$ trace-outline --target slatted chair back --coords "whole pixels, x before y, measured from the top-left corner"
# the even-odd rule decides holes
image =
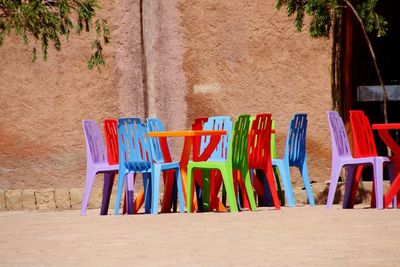
[[[107,119],[105,120],[104,121],[104,130],[106,142],[107,152],[107,156],[108,162],[110,165],[114,165],[119,163],[118,143],[117,124],[117,120]]]
[[[119,158],[120,164],[124,162],[126,169],[136,172],[141,172],[146,171],[150,168],[153,161],[151,145],[150,139],[148,135],[147,129],[145,124],[141,122],[140,118],[122,118],[118,120],[117,131],[118,131],[119,153]]]
[[[378,156],[376,146],[373,134],[368,117],[364,113],[363,111],[357,110],[351,110],[350,113],[350,121],[353,140],[353,147],[354,157],[361,157]]]
[[[337,112],[332,111],[328,111],[330,112],[327,112],[330,130],[331,137],[332,151],[332,156],[333,158],[344,157],[351,157],[351,151],[345,127],[342,119]]]
[[[153,157],[156,162],[160,162],[161,163],[165,162],[164,156],[162,152],[160,141],[158,137],[149,138],[151,139],[153,150]],[[147,128],[148,132],[162,132],[166,130],[164,124],[157,118],[148,118],[147,121]],[[169,151],[169,147],[168,145],[168,149]]]
[[[200,156],[201,138],[201,136],[195,136],[193,139],[193,161],[198,161],[198,160]],[[203,130],[203,126],[205,122],[206,123],[208,119],[208,117],[198,117],[200,118],[195,118],[195,122],[192,125],[192,130]]]
[[[87,161],[93,164],[101,164],[107,162],[107,154],[106,149],[102,135],[100,129],[95,121],[91,120],[83,120],[83,128],[85,137],[86,145]]]
[[[286,143],[285,153],[284,157],[288,160],[290,166],[294,166],[301,167],[306,157],[306,142],[307,120],[307,114],[303,113],[299,113],[294,115],[290,123],[288,130],[287,138]]]
[[[264,170],[271,159],[271,148],[270,144],[271,140],[271,127],[272,123],[271,114],[258,114],[252,123],[248,139],[248,155],[249,169],[259,169]]]
[[[248,164],[248,156],[247,151],[250,122],[250,115],[240,115],[236,120],[234,124],[234,128],[232,134],[232,139],[231,148],[228,152],[230,158],[232,162],[232,168],[240,170],[244,168],[247,168]]]
[[[222,135],[219,143],[207,161],[222,161],[227,160],[228,154],[228,150],[230,137],[232,130],[232,122],[229,116],[216,116],[214,117],[209,117],[207,121],[203,126],[203,130],[224,130],[228,133],[226,135]],[[200,155],[205,150],[208,145],[210,141],[211,136],[202,136],[201,140],[200,149]]]

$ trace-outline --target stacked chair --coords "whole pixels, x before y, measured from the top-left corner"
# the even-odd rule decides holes
[[[351,151],[343,121],[337,112],[327,112],[331,136],[332,150],[332,161],[331,178],[327,203],[327,207],[332,207],[339,177],[342,167],[346,167],[346,176],[345,195],[343,203],[343,208],[352,208],[355,202],[355,194],[360,177],[362,168],[367,165],[372,166],[374,179],[375,203],[376,208],[383,209],[383,169],[384,163],[390,162],[390,158],[377,156],[375,145],[369,122],[365,115],[359,112],[351,112],[351,121],[355,151],[355,157],[353,157]]]
[[[119,158],[119,167],[118,184],[114,212],[115,216],[119,214],[119,203],[121,199],[122,192],[125,179],[128,173],[142,173],[145,195],[145,213],[158,214],[158,208],[160,181],[160,177],[161,171],[168,170],[174,170],[178,191],[180,207],[180,211],[184,213],[184,200],[181,180],[179,162],[174,162],[162,163],[156,162],[153,156],[155,152],[148,134],[146,126],[139,118],[123,118],[118,120],[117,130],[118,128]],[[127,206],[128,214],[133,213],[132,199],[133,197],[133,182],[128,178],[126,183],[128,195]]]
[[[94,120],[83,120],[83,129],[85,137],[86,147],[86,156],[87,162],[86,179],[81,211],[81,216],[86,215],[86,211],[92,188],[96,174],[100,173],[104,173],[103,197],[100,215],[104,215],[107,214],[110,196],[115,174],[119,169],[119,165],[113,161],[113,156],[109,158],[100,129]],[[109,154],[113,154],[110,150]]]
[[[195,137],[193,141],[193,161],[188,163],[187,211],[191,213],[195,187],[198,207],[199,211],[228,211],[224,201],[224,196],[228,198],[230,212],[236,212],[243,208],[255,211],[257,204],[254,190],[264,200],[269,198],[277,210],[285,203],[283,196],[279,202],[276,183],[281,194],[280,179],[281,177],[288,205],[293,207],[295,204],[289,169],[292,165],[300,169],[310,205],[314,205],[306,162],[306,136],[307,118],[306,114],[295,114],[289,125],[284,157],[280,160],[276,156],[275,137],[272,133],[272,114],[259,114],[254,117],[246,114],[238,116],[233,125],[229,116],[197,118],[192,126],[192,130],[225,130],[227,134],[222,136],[214,151],[208,150],[210,156],[207,161],[200,161],[200,157],[207,148],[212,137],[208,136]],[[163,175],[164,184],[169,184],[168,188],[172,188],[172,194],[167,194],[163,199],[171,202],[163,203],[162,212],[169,212],[172,204],[173,211],[177,210],[178,202],[180,212],[184,212],[184,200],[179,162],[173,162],[166,142],[158,138],[149,138],[148,132],[162,132],[166,129],[159,119],[149,118],[145,124],[140,118],[122,118],[117,120],[104,120],[104,130],[107,146],[105,146],[100,130],[94,121],[87,120],[83,121],[87,152],[87,176],[81,214],[85,215],[92,185],[96,173],[105,173],[101,214],[107,214],[111,192],[115,175],[118,171],[117,188],[114,215],[120,214],[120,205],[123,194],[125,197],[123,213],[135,214],[144,202],[145,213],[158,214],[158,209],[161,171]],[[143,188],[134,202],[134,183],[137,173],[143,177]],[[218,198],[222,186],[222,201]]]

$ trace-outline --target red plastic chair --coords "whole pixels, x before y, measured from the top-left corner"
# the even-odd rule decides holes
[[[119,163],[119,157],[117,127],[117,120],[110,119],[106,119],[104,122],[104,132],[106,141],[107,155],[107,160],[110,165],[116,164],[117,166]],[[144,201],[143,199],[136,199],[134,202],[134,213],[137,213]],[[109,201],[112,190],[113,184],[114,184],[115,174],[112,178],[112,182],[109,184],[109,188],[107,188],[107,197],[108,201]],[[127,213],[126,212],[126,193],[124,197],[123,208],[123,214]],[[131,174],[127,179],[132,179]],[[108,209],[108,203],[107,204],[107,211]]]
[[[368,117],[364,113],[363,111],[357,110],[351,110],[350,113],[350,122],[353,140],[353,155],[355,158],[370,157],[377,157],[382,158],[384,163],[389,162],[389,159],[385,157],[379,157],[377,152],[374,138]],[[361,178],[363,167],[365,166],[361,165],[357,167],[354,177],[348,177],[348,179],[352,179],[353,181],[351,188],[350,196],[348,200],[346,198],[343,205],[347,208],[353,208],[355,204],[357,190]],[[371,207],[375,207],[375,184],[373,184],[373,187],[371,199]]]
[[[280,209],[280,204],[276,188],[272,164],[272,159],[270,143],[271,138],[272,114],[258,114],[255,119],[252,123],[248,139],[248,152],[249,168],[252,174],[254,170],[261,170],[264,172],[270,191],[272,197],[273,203],[276,209]]]

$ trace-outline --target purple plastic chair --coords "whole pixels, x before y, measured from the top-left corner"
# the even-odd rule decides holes
[[[345,208],[348,201],[351,193],[352,182],[357,166],[364,165],[372,165],[373,169],[376,201],[376,208],[383,209],[383,162],[387,160],[383,157],[369,157],[353,158],[351,152],[346,132],[343,121],[337,112],[327,112],[331,136],[332,152],[332,157],[331,180],[329,188],[329,192],[327,202],[327,206],[328,208],[332,207],[340,172],[343,166],[346,168],[346,176],[345,197],[343,203]]]
[[[97,173],[104,173],[103,197],[102,202],[101,210],[100,214],[105,216],[108,212],[108,208],[110,197],[115,175],[119,168],[119,164],[111,165],[108,162],[106,149],[100,129],[94,120],[83,120],[83,128],[86,140],[87,168],[86,180],[81,210],[81,214],[82,216],[86,215],[87,206],[94,180]]]

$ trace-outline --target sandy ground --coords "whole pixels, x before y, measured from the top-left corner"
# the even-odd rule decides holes
[[[359,208],[352,210],[343,210],[338,207],[328,210],[322,206],[315,208],[305,207],[285,208],[279,211],[263,208],[256,212],[184,214],[141,215],[125,216],[98,216],[96,210],[90,211],[87,217],[79,217],[79,211],[42,211],[0,212],[0,266],[118,266],[217,266],[297,266],[301,265],[324,266],[399,266],[400,226],[400,210],[378,210]]]

